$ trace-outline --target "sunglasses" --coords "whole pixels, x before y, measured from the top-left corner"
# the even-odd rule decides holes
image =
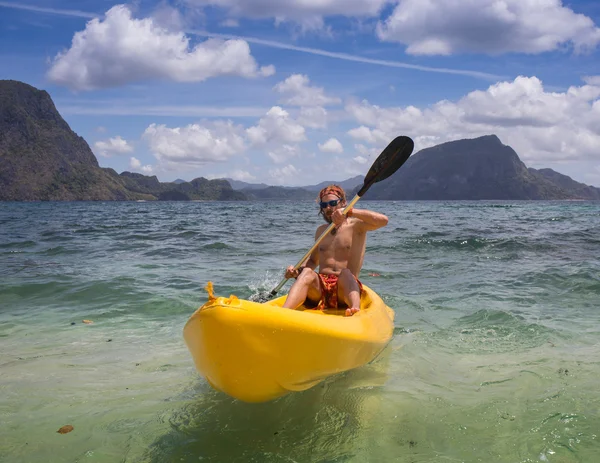
[[[329,206],[332,207],[333,207],[337,206],[340,201],[340,199],[336,199],[336,200],[327,201],[325,202],[321,201],[319,204],[321,209],[324,209]]]

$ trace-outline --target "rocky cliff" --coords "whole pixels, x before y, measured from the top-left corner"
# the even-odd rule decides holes
[[[389,178],[373,186],[365,195],[365,199],[406,200],[545,200],[584,199],[580,193],[526,167],[512,148],[503,144],[494,134],[473,139],[468,139],[449,142],[422,150],[412,156],[401,169]]]
[[[228,183],[221,180],[196,179],[191,182],[175,183],[160,183],[157,178],[129,172],[118,174],[112,169],[101,168],[85,140],[73,132],[58,112],[50,96],[47,92],[18,81],[0,80],[0,200],[24,201],[39,200],[145,200],[168,199],[227,200],[245,200],[243,193],[234,191]]]

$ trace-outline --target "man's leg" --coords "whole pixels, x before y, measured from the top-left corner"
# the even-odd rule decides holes
[[[290,289],[289,293],[283,307],[286,308],[295,309],[303,303],[304,303],[307,298],[314,301],[319,301],[321,297],[321,292],[319,278],[316,272],[309,268],[304,268]]]
[[[344,301],[348,307],[346,311],[346,316],[350,316],[361,310],[360,309],[360,287],[354,275],[347,269],[343,269],[340,273],[338,280],[338,298]]]

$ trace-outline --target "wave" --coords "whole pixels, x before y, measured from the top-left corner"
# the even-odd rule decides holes
[[[207,250],[220,250],[227,249],[231,250],[235,249],[234,247],[222,242],[215,242],[202,246],[202,249]]]
[[[27,240],[23,241],[18,241],[6,243],[0,243],[0,249],[12,249],[31,248],[36,246],[37,242],[30,240]]]
[[[453,352],[458,353],[499,353],[518,352],[554,343],[557,339],[563,337],[558,331],[540,324],[527,321],[525,317],[504,311],[496,310],[481,309],[472,314],[457,319],[450,327],[428,334],[429,338],[434,340]]]

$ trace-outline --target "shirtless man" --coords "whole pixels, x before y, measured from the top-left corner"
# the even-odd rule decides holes
[[[385,215],[367,210],[351,209],[345,217],[342,212],[347,203],[344,190],[336,185],[329,185],[321,190],[319,197],[320,213],[327,223],[318,227],[315,234],[315,241],[332,222],[337,226],[325,237],[308,259],[303,267],[296,271],[293,266],[286,268],[285,278],[296,278],[296,282],[292,285],[283,308],[295,309],[307,300],[320,307],[335,308],[347,307],[345,315],[351,316],[360,310],[360,294],[362,286],[358,279],[365,253],[367,231],[375,230],[388,224],[388,219]],[[314,271],[319,265],[319,272]]]

